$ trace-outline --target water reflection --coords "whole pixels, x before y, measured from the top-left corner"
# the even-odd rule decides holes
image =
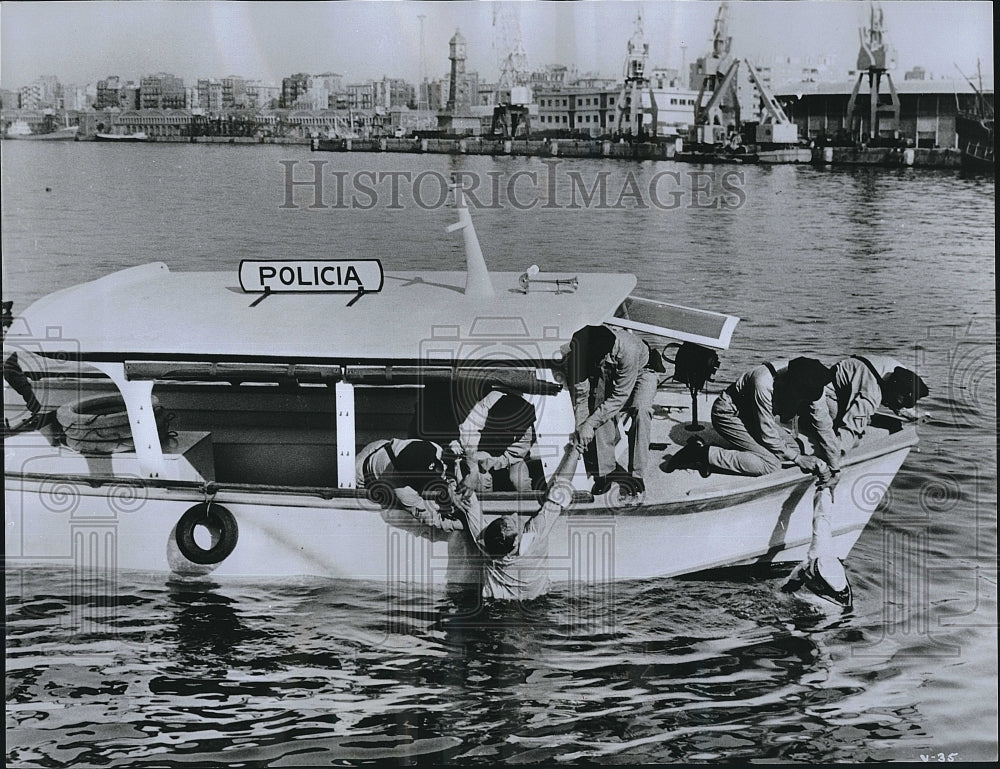
[[[172,615],[172,628],[169,634],[175,646],[176,660],[181,666],[195,674],[223,676],[236,664],[240,647],[261,635],[246,628],[241,621],[237,601],[218,592],[219,585],[209,582],[194,583],[168,583],[166,597],[167,607]]]
[[[913,696],[929,672],[906,661],[907,637],[885,636],[876,587],[858,579],[855,612],[829,611],[780,593],[781,570],[759,569],[717,571],[692,578],[619,583],[611,600],[603,589],[557,586],[548,596],[522,605],[480,601],[476,593],[410,592],[394,611],[403,619],[386,632],[386,608],[394,587],[319,580],[279,586],[203,582],[161,585],[124,579],[116,600],[121,628],[150,627],[146,646],[115,644],[115,657],[101,657],[110,637],[95,637],[77,647],[74,660],[30,655],[7,680],[17,708],[87,702],[89,706],[49,718],[50,732],[34,741],[53,758],[66,748],[65,728],[83,721],[101,739],[85,748],[96,764],[155,758],[163,747],[185,745],[205,766],[230,761],[297,760],[304,763],[370,760],[428,760],[473,763],[549,761],[651,762],[754,759],[827,761],[886,758],[927,739]],[[69,604],[45,588],[14,597],[10,639],[45,645],[25,633]],[[34,740],[19,730],[14,736],[22,747]],[[32,718],[18,717],[19,729],[34,728]],[[119,701],[140,719],[122,718]]]

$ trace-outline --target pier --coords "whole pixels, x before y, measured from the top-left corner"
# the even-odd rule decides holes
[[[652,160],[673,159],[677,146],[675,142],[642,143],[614,142],[609,140],[553,139],[536,140],[478,137],[456,138],[383,138],[365,139],[311,139],[312,151],[351,152],[391,152],[469,155],[594,158],[610,158]]]
[[[311,139],[310,144],[312,151],[510,156],[579,158],[610,158],[628,160],[679,160],[685,155],[682,144],[676,141],[639,143],[615,142],[608,140],[573,140],[569,139],[535,140],[494,139],[485,137],[408,139],[383,137],[379,138]],[[760,152],[756,162],[762,164],[791,164],[812,163],[817,165],[942,168],[958,168],[961,164],[961,152],[951,148],[842,147],[793,148]],[[706,157],[699,162],[741,162],[739,157]]]

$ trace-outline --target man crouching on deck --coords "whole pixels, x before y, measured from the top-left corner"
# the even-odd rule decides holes
[[[417,523],[448,532],[462,529],[462,524],[448,515],[441,505],[442,497],[447,497],[446,459],[442,447],[429,441],[414,439],[390,439],[372,442],[363,448],[356,456],[356,485],[385,510],[394,508],[408,512]]]
[[[531,600],[544,594],[548,588],[548,556],[549,534],[558,517],[571,503],[573,496],[572,480],[581,451],[572,443],[566,446],[563,457],[550,480],[545,501],[535,516],[522,525],[518,515],[508,515],[498,518],[487,525],[477,498],[470,490],[455,507],[457,512],[465,517],[469,535],[477,550],[484,556],[481,577],[483,597],[504,600]]]

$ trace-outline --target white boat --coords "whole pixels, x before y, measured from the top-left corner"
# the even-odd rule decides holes
[[[637,298],[632,274],[487,273],[468,211],[459,199],[459,223],[466,243],[467,272],[382,271],[376,260],[353,260],[356,281],[342,285],[332,262],[243,263],[239,273],[176,273],[160,262],[132,268],[47,296],[29,307],[5,335],[5,357],[18,349],[23,367],[36,369],[35,392],[45,410],[79,408],[81,397],[95,415],[103,410],[86,397],[121,393],[127,413],[108,416],[130,426],[134,447],[108,454],[85,453],[60,444],[49,428],[22,431],[5,438],[6,567],[66,565],[89,570],[134,569],[193,574],[280,576],[300,575],[432,583],[469,579],[474,570],[464,533],[431,531],[402,512],[383,511],[355,487],[355,453],[371,440],[405,436],[415,427],[422,436],[445,443],[454,424],[440,418],[441,409],[460,420],[474,382],[494,378],[520,390],[536,409],[539,460],[548,478],[575,428],[570,393],[557,383],[562,349],[577,328],[608,322],[650,335],[727,349],[737,317]],[[581,466],[577,469],[573,502],[551,532],[549,569],[552,581],[591,582],[679,575],[725,566],[802,561],[811,542],[814,480],[793,467],[759,478],[680,471],[667,474],[659,462],[639,499],[621,496],[618,486],[595,498]],[[834,553],[845,559],[916,440],[915,428],[879,414],[864,441],[845,462],[832,513]],[[658,393],[650,451],[666,457],[690,437],[691,395],[676,384],[664,383]],[[540,505],[536,496],[500,492],[481,495],[485,513],[533,515]],[[22,402],[10,391],[4,401],[12,420]],[[698,409],[707,416],[712,399],[701,394]],[[324,282],[351,293],[318,292]],[[168,432],[163,430],[162,413],[172,414]]]
[[[143,130],[129,134],[120,134],[99,132],[95,134],[95,140],[101,142],[116,142],[120,143],[135,142],[143,142],[148,141],[148,136]]]

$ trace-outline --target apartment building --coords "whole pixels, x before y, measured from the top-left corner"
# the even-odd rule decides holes
[[[140,79],[139,89],[140,105],[142,109],[185,109],[186,93],[184,83],[180,78],[168,73],[158,73]]]

